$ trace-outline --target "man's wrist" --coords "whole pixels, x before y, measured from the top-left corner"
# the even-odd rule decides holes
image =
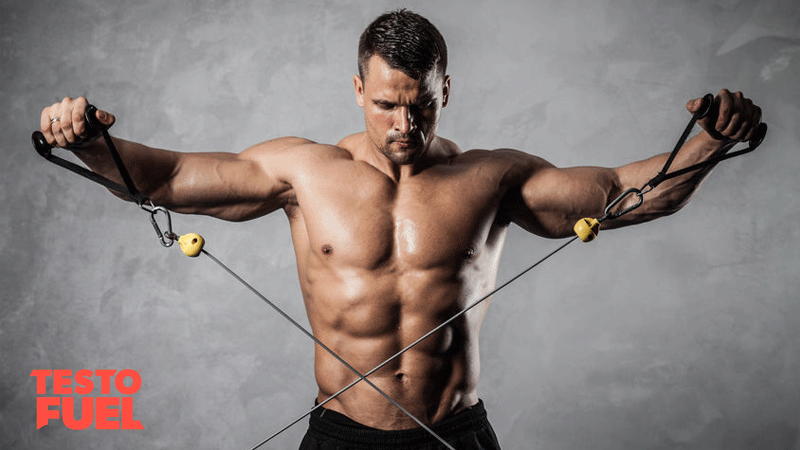
[[[726,151],[732,147],[736,142],[721,135],[715,136],[704,130],[697,135],[696,139],[698,139],[703,147],[706,148],[715,153],[719,151]]]

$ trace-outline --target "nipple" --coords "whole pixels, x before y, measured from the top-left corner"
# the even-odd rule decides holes
[[[464,252],[464,258],[467,259],[471,259],[474,257],[475,253],[475,251],[473,247],[468,247]]]
[[[322,248],[322,253],[326,255],[328,255],[332,254],[333,250],[331,246],[329,244],[325,244]]]

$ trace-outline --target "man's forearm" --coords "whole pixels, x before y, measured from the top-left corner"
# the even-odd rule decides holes
[[[169,151],[151,148],[144,145],[112,137],[115,146],[136,188],[158,204],[168,204],[172,202],[169,196],[169,183],[175,173],[178,160],[176,153]],[[82,161],[93,171],[115,182],[122,183],[122,179],[119,171],[109,152],[105,141],[101,138],[88,144],[82,149],[75,151],[76,156]]]
[[[626,217],[619,219],[618,225],[647,221],[677,212],[688,202],[716,164],[712,164],[695,171],[665,181],[646,194],[646,199],[641,206]],[[677,154],[668,171],[670,173],[696,164],[705,162],[718,155],[727,152],[736,142],[717,140],[705,132],[701,133],[687,141]],[[661,171],[670,154],[662,154],[651,158],[619,168],[619,192],[629,188],[641,188]],[[618,206],[621,210],[638,200],[635,195]]]
[[[670,173],[706,161],[728,151],[738,142],[746,142],[755,136],[761,122],[761,109],[740,92],[732,93],[726,89],[722,89],[709,105],[701,98],[690,100],[686,105],[688,112],[698,115],[703,108],[708,107],[708,112],[696,122],[704,130],[689,141],[679,150],[670,168]],[[617,226],[648,220],[675,212],[684,206],[715,165],[711,164],[698,170],[664,182],[647,195],[647,202],[623,220],[619,220]],[[640,188],[662,169],[669,156],[666,154],[616,169],[621,189],[632,188]]]

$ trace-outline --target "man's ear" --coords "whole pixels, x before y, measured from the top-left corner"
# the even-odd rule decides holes
[[[363,81],[359,75],[353,75],[353,82],[356,96],[356,100],[358,105],[363,108],[364,107],[363,88]]]
[[[443,100],[442,107],[448,106],[447,105],[449,101],[451,83],[451,79],[449,75],[445,75],[445,77],[443,83]]]

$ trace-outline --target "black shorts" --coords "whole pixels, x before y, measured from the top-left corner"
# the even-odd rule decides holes
[[[319,408],[310,415],[308,430],[300,445],[300,450],[445,450],[445,446],[424,429],[420,428],[404,430],[380,430],[362,425],[335,411]],[[497,438],[489,422],[481,400],[477,404],[429,427],[456,450],[500,450]]]

